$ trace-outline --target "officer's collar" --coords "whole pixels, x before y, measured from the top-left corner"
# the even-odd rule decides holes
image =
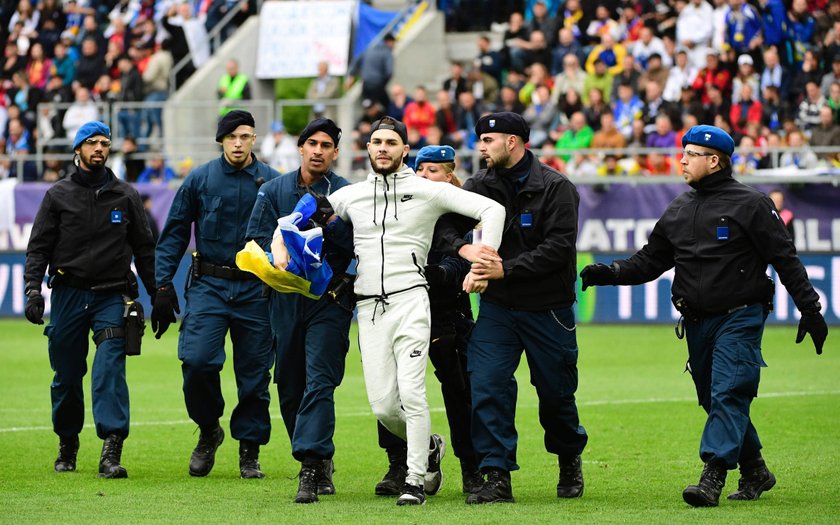
[[[252,151],[251,156],[252,162],[246,166],[242,168],[237,168],[230,164],[223,153],[221,157],[224,171],[225,174],[235,174],[239,172],[243,172],[247,173],[252,176],[256,175],[257,160],[255,155]]]
[[[302,183],[302,178],[300,168],[297,169],[296,176],[296,186],[300,194],[306,193],[307,189],[311,190],[320,194],[327,195],[331,192],[332,178],[334,174],[332,170],[330,170],[311,185],[307,186]]]
[[[114,178],[110,171],[104,166],[96,170],[91,171],[85,170],[79,165],[75,165],[75,170],[71,175],[71,179],[78,184],[87,187],[97,189],[103,188],[107,186],[112,182]]]
[[[697,181],[689,184],[691,187],[698,191],[705,192],[712,191],[724,185],[733,180],[731,167],[727,167],[715,173],[708,175]]]

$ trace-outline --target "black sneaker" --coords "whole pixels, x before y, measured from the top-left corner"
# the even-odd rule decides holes
[[[406,455],[408,451],[404,448],[388,449],[387,452],[389,460],[389,467],[387,472],[379,483],[375,487],[375,494],[379,496],[399,496],[407,475]]]
[[[462,485],[462,490],[464,494],[471,494],[479,491],[484,483],[484,479],[477,467],[474,461],[468,461],[462,460],[461,463]]]
[[[683,495],[684,501],[690,505],[696,507],[709,507],[718,506],[719,499],[721,491],[725,483],[727,471],[724,467],[710,462],[705,465],[698,484],[689,486],[684,490]]]
[[[441,462],[445,452],[445,442],[442,436],[433,433],[430,437],[430,447],[429,451],[427,471],[424,477],[424,490],[427,495],[434,495],[438,493],[442,487],[443,481],[443,476],[441,468]]]
[[[333,459],[327,459],[325,460],[321,460],[321,467],[318,471],[316,480],[317,486],[317,491],[318,495],[334,495],[336,492],[332,479],[333,474],[335,470]]]
[[[55,472],[71,472],[76,470],[76,460],[79,447],[79,440],[78,435],[70,437],[60,437],[59,448],[59,452],[54,464],[54,468]]]
[[[418,505],[423,505],[425,502],[424,488],[421,486],[417,486],[405,483],[396,504],[399,506]]]
[[[215,428],[207,429],[201,429],[200,436],[197,444],[191,455],[189,466],[189,475],[197,477],[203,477],[208,475],[214,466],[216,451],[223,441],[225,436],[223,429],[218,424]]]
[[[264,474],[260,469],[260,465],[258,460],[259,456],[259,444],[247,441],[240,441],[239,448],[239,456],[240,476],[244,479],[260,479],[264,478]]]
[[[318,495],[317,479],[319,467],[317,464],[307,462],[302,464],[299,476],[299,485],[297,494],[294,501],[295,503],[304,504],[319,502]]]
[[[104,440],[99,467],[99,477],[113,479],[128,477],[126,469],[120,464],[124,437],[112,434]]]
[[[745,501],[758,499],[764,491],[768,491],[774,487],[776,483],[776,478],[767,468],[763,458],[759,457],[758,459],[745,465],[742,464],[740,470],[740,477],[737,490],[728,496],[728,500],[734,500]]]
[[[582,465],[581,458],[579,455],[569,459],[559,459],[560,470],[559,479],[557,487],[557,498],[577,498],[583,496],[584,486],[584,481],[582,473]]]
[[[469,495],[466,499],[466,504],[508,503],[514,503],[512,492],[510,473],[506,471],[498,469],[489,469],[486,474],[486,479],[480,489],[476,492]]]

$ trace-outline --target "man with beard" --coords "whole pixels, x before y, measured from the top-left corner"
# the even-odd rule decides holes
[[[721,128],[703,125],[691,127],[682,138],[682,163],[684,179],[693,189],[677,197],[656,224],[645,246],[628,259],[590,265],[581,270],[582,290],[590,286],[639,284],[651,281],[673,267],[672,302],[682,315],[676,334],[686,338],[688,349],[687,369],[693,378],[699,402],[708,415],[700,443],[700,457],[705,465],[698,484],[688,486],[683,492],[684,501],[695,508],[717,506],[729,470],[740,467],[738,489],[727,497],[731,500],[754,500],[777,483],[761,455],[762,446],[750,415],[751,401],[757,396],[761,368],[767,366],[762,358],[761,341],[767,315],[772,308],[775,287],[766,274],[768,264],[772,264],[802,315],[795,342],[800,344],[809,333],[819,355],[828,333],[820,302],[773,202],[766,195],[733,179],[731,158],[735,141]]]
[[[475,261],[464,285],[466,292],[483,291],[470,286],[470,280],[489,283],[482,296],[481,308],[468,344],[468,356],[472,402],[472,439],[481,470],[486,479],[481,489],[467,497],[466,504],[482,504],[513,501],[510,472],[519,468],[516,462],[517,434],[514,422],[517,388],[514,374],[524,350],[539,400],[539,419],[545,431],[544,443],[547,451],[559,457],[559,477],[556,492],[558,498],[581,498],[584,488],[580,456],[589,438],[580,423],[575,398],[578,382],[576,329],[574,316],[576,247],[579,196],[573,184],[563,175],[543,164],[525,146],[531,132],[521,115],[507,112],[484,115],[475,126],[479,151],[487,166],[465,182],[463,188],[506,204],[506,222],[497,257]],[[442,222],[439,235],[448,244],[458,248],[465,242],[453,227]]]
[[[495,257],[504,219],[504,208],[487,198],[465,192],[449,184],[440,184],[415,176],[415,172],[403,163],[409,149],[405,124],[390,117],[385,117],[373,123],[367,148],[372,169],[366,180],[343,188],[320,200],[320,212],[326,220],[339,220],[352,224],[358,276],[354,284],[358,302],[359,342],[368,398],[374,414],[387,429],[407,442],[407,475],[397,505],[419,505],[425,502],[424,485],[428,464],[439,470],[444,447],[443,439],[435,434],[430,437],[430,419],[425,387],[425,375],[430,336],[430,306],[424,270],[437,219],[444,214],[452,212],[482,221],[482,244],[462,245],[460,255],[472,261],[488,261]],[[481,287],[470,280],[470,287]]]
[[[75,471],[79,440],[84,421],[83,378],[87,370],[88,336],[92,329],[96,352],[92,368],[91,393],[96,436],[104,440],[99,466],[99,477],[126,478],[128,471],[120,464],[123,442],[129,434],[129,400],[126,379],[126,326],[124,297],[137,298],[137,281],[130,267],[133,258],[147,292],[154,297],[154,242],[139,194],[132,186],[119,180],[105,165],[111,148],[110,129],[103,122],[93,121],[80,126],[72,145],[78,161],[72,175],[52,185],[46,193],[34,222],[26,256],[26,318],[34,324],[43,324],[45,301],[41,291],[44,274],[49,265],[48,286],[52,287],[50,321],[43,333],[47,336],[50,362],[55,373],[51,387],[53,431],[60,437],[59,453],[54,465],[55,472]]]
[[[320,299],[314,300],[299,294],[270,292],[269,311],[276,355],[275,376],[282,415],[292,446],[292,455],[302,464],[295,503],[313,503],[318,501],[318,495],[330,495],[336,492],[332,482],[335,423],[334,390],[342,382],[349,343],[349,332],[353,309],[351,280],[344,272],[352,257],[352,232],[337,220],[334,227],[326,230],[323,254],[334,273],[332,284]],[[309,192],[327,196],[350,183],[332,171],[332,164],[338,159],[341,130],[331,119],[318,118],[308,124],[298,138],[298,148],[302,161],[299,168],[284,174],[261,187],[248,225],[247,238],[253,238],[266,252],[270,252],[278,217],[291,215],[300,197]]]
[[[254,116],[242,110],[232,110],[219,120],[215,140],[222,145],[223,155],[198,167],[184,180],[175,197],[157,245],[156,274],[157,293],[151,316],[156,338],[160,338],[180,311],[177,295],[172,282],[191,237],[194,225],[196,242],[178,345],[178,355],[182,363],[184,398],[189,417],[200,427],[200,436],[189,463],[190,476],[207,476],[214,465],[216,452],[225,437],[219,422],[225,408],[219,379],[225,360],[225,336],[230,331],[233,348],[233,364],[238,390],[238,403],[230,417],[231,436],[239,442],[239,464],[241,478],[263,478],[258,459],[260,445],[266,444],[270,438],[269,391],[272,346],[267,304],[260,281],[252,274],[239,270],[235,263],[236,253],[245,245],[247,224],[261,185],[280,175],[267,165],[257,160],[252,151],[256,140]]]

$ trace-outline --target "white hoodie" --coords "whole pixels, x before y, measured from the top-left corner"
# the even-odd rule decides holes
[[[444,214],[452,212],[479,220],[482,228],[482,242],[497,250],[500,245],[506,213],[503,206],[486,197],[463,190],[447,183],[435,182],[416,176],[413,170],[403,165],[401,170],[386,176],[370,173],[366,180],[342,188],[327,196],[337,216],[352,224],[358,276],[353,287],[358,296],[383,296],[427,284],[424,271],[437,219]]]

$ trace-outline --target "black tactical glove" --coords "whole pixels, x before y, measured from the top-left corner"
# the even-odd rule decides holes
[[[427,265],[424,269],[424,274],[430,287],[438,287],[446,284],[446,270],[439,265]]]
[[[823,346],[828,333],[828,328],[824,318],[818,310],[811,312],[803,313],[799,325],[795,342],[798,344],[804,340],[806,333],[810,334],[815,347],[816,352],[819,356],[822,352]]]
[[[25,306],[25,315],[28,321],[37,325],[43,325],[44,323],[43,316],[45,308],[45,302],[43,297],[39,290],[31,287],[26,293],[28,299]]]
[[[615,285],[617,280],[617,272],[615,266],[609,266],[602,263],[588,265],[582,269],[580,276],[582,280],[582,292],[591,286],[610,285]]]
[[[325,226],[329,220],[335,213],[333,208],[326,196],[314,192],[311,194],[315,197],[317,204],[317,208],[309,220],[321,226]]]
[[[155,294],[151,316],[151,327],[156,339],[159,339],[166,331],[171,323],[175,323],[176,319],[175,314],[180,312],[177,295],[171,284],[162,287],[157,290]]]

